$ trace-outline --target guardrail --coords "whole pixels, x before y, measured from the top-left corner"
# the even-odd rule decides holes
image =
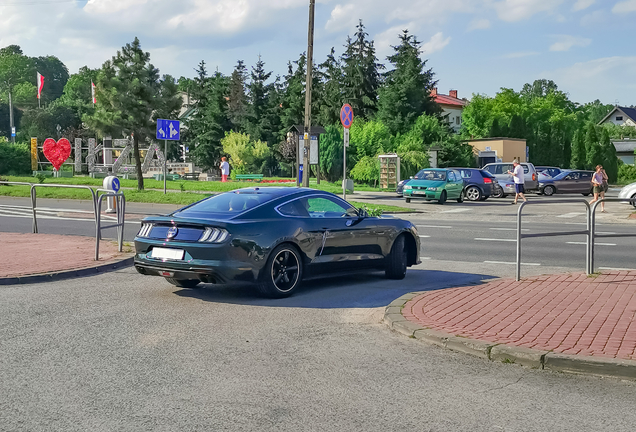
[[[117,228],[118,251],[122,253],[125,218],[125,198],[123,192],[115,193],[112,191],[101,189],[97,189],[96,216],[96,235],[95,260],[98,261],[99,257],[99,242],[101,238],[101,231],[104,229],[113,228]],[[104,198],[111,198],[115,199],[115,203],[117,222],[118,223],[101,227],[101,207]],[[106,192],[102,194],[98,192]]]
[[[517,234],[516,267],[516,281],[519,281],[521,277],[521,254],[522,238],[529,238],[561,236],[576,235],[587,235],[586,252],[586,271],[589,275],[591,256],[593,252],[591,238],[593,230],[591,228],[591,209],[590,205],[586,200],[580,199],[581,200],[534,201],[531,204],[570,204],[574,202],[580,202],[585,204],[586,208],[587,229],[584,231],[571,231],[528,234],[522,234],[522,213],[523,209],[529,202],[524,202],[520,204],[517,215]]]
[[[96,199],[96,195],[94,190],[90,186],[76,185],[70,185],[48,184],[31,184],[31,194],[33,217],[33,233],[38,233],[37,218],[36,213],[38,209],[37,206],[37,192],[36,188],[41,187],[49,187],[64,188],[77,189],[90,190],[92,197],[93,208],[93,212],[96,222],[97,220]]]
[[[604,198],[600,199],[593,204],[588,224],[589,224],[591,241],[590,254],[587,271],[588,275],[594,273],[595,247],[595,239],[598,238],[627,237],[636,237],[636,233],[632,234],[623,234],[625,233],[617,234],[596,234],[595,230],[596,216],[596,210],[599,204],[606,202],[628,202],[632,205],[636,206],[636,198],[616,198],[613,197],[609,198]]]
[[[97,261],[99,257],[99,242],[101,238],[101,230],[111,228],[117,228],[117,232],[119,251],[122,252],[123,246],[123,236],[125,221],[125,198],[122,192],[116,193],[112,191],[104,189],[94,189],[89,186],[80,185],[42,184],[37,184],[26,182],[16,182],[0,181],[0,185],[30,186],[31,210],[33,215],[32,228],[32,233],[38,233],[37,214],[37,210],[45,210],[37,208],[37,188],[43,187],[54,188],[59,188],[82,189],[90,191],[96,232],[96,237],[95,260]],[[113,198],[117,201],[116,210],[117,223],[112,225],[105,226],[101,226],[101,205],[104,198]]]

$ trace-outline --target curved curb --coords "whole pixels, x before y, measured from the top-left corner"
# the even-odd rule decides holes
[[[35,275],[31,275],[20,277],[14,277],[0,278],[0,286],[5,285],[13,285],[28,284],[43,283],[95,275],[95,274],[104,273],[133,265],[134,256],[130,256],[123,259],[106,263],[100,265],[87,267],[78,269],[74,269]]]
[[[467,337],[458,336],[428,328],[408,320],[402,314],[402,310],[406,303],[424,292],[413,292],[400,297],[387,306],[385,310],[384,321],[392,330],[410,337],[444,348],[464,353],[492,361],[499,361],[505,363],[512,363],[536,369],[545,369],[560,372],[583,374],[631,380],[636,380],[636,361],[610,358],[570,355],[486,341],[471,339]]]

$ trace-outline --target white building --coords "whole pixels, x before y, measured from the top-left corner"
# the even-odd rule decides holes
[[[437,104],[439,104],[443,111],[442,115],[456,133],[459,133],[461,126],[463,109],[468,105],[468,101],[465,99],[459,99],[457,95],[457,90],[450,90],[448,95],[438,93],[437,88],[434,88],[431,92],[431,96]]]
[[[625,107],[615,106],[613,110],[604,118],[599,122],[599,125],[608,124],[613,124],[621,126],[627,126],[636,127],[636,108]]]

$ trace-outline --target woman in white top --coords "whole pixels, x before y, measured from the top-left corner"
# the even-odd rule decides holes
[[[222,161],[220,165],[221,174],[222,178],[222,182],[227,182],[227,179],[230,173],[230,167],[226,157],[222,157]]]

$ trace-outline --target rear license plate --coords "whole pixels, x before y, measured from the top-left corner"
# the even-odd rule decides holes
[[[425,195],[426,193],[426,191],[422,190],[420,191],[413,191],[413,194],[418,195]]]
[[[178,249],[171,249],[156,247],[152,249],[150,256],[152,258],[164,259],[175,260],[182,260],[184,256],[184,250]]]

